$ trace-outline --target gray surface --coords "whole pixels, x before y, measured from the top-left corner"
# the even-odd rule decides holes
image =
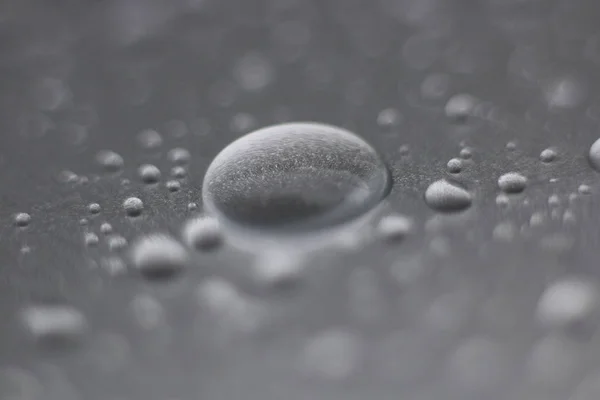
[[[600,396],[597,312],[599,175],[588,164],[587,151],[599,135],[598,68],[600,61],[600,4],[595,0],[276,0],[120,0],[116,1],[6,0],[0,3],[0,338],[0,399],[9,399],[387,399],[595,399]],[[257,278],[253,258],[231,243],[212,253],[195,253],[184,272],[162,282],[147,281],[132,269],[114,273],[128,263],[127,248],[113,252],[99,226],[106,221],[130,243],[143,234],[168,231],[178,238],[184,220],[200,212],[188,210],[188,202],[200,202],[202,176],[214,156],[231,141],[254,128],[279,122],[313,120],[345,127],[362,136],[380,152],[393,172],[394,188],[377,215],[396,212],[413,218],[414,227],[403,241],[384,241],[368,221],[363,240],[317,250],[298,262],[301,270],[295,285],[274,288]],[[24,307],[59,301],[81,310],[88,329],[71,320],[63,321],[76,337],[49,343],[21,322]],[[473,206],[461,213],[446,215],[430,210],[422,199],[428,184],[443,178],[455,179],[473,193]],[[180,146],[191,151],[189,174],[178,193],[164,187],[173,165],[166,152]],[[524,193],[497,200],[499,175],[518,170],[530,180]],[[477,106],[466,119],[447,118],[445,108],[449,97],[463,92],[475,96]],[[571,276],[586,282],[558,298],[540,299],[549,284]],[[116,174],[104,171],[94,157],[103,148],[123,155],[125,168]],[[463,172],[452,177],[445,171],[448,160],[459,155],[461,144],[473,150]],[[143,185],[136,169],[149,162],[163,171],[159,185]],[[137,135],[146,128],[159,131],[164,143],[157,149],[143,149]],[[121,203],[130,196],[139,196],[146,205],[140,218],[128,219]],[[549,146],[559,151],[557,160],[543,164],[538,155]],[[28,227],[15,228],[14,215],[20,211],[32,214]],[[101,238],[97,246],[85,246],[85,233],[94,232]],[[590,185],[592,194],[573,195],[581,184]],[[87,204],[100,203],[102,212],[91,216]]]

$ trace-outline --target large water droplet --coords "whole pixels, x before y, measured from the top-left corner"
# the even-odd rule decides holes
[[[451,183],[445,180],[438,180],[429,185],[425,193],[425,200],[428,205],[435,210],[447,212],[454,211],[459,211],[468,208],[472,202],[472,196],[467,190],[453,183]]]
[[[382,160],[372,147],[354,134],[341,128],[317,123],[288,123],[264,128],[253,132],[232,143],[215,158],[204,177],[203,196],[207,210],[214,212],[237,225],[269,230],[303,231],[322,228],[347,221],[359,216],[378,204],[388,192],[390,185],[389,173]]]
[[[589,152],[589,159],[590,163],[594,169],[600,171],[600,139],[597,139],[591,146]]]

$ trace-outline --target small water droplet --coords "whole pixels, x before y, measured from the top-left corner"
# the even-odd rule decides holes
[[[181,188],[181,184],[179,181],[173,180],[168,180],[165,185],[167,189],[171,192],[175,192],[180,190]]]
[[[404,215],[398,214],[394,214],[383,217],[379,222],[377,226],[377,231],[379,236],[387,240],[396,240],[403,239],[413,231],[414,227],[414,223],[412,219]]]
[[[111,256],[105,257],[101,260],[100,265],[106,272],[112,276],[119,275],[126,271],[126,265],[122,258],[118,256],[113,255]]]
[[[382,127],[391,127],[396,126],[401,122],[401,117],[397,110],[390,108],[381,111],[378,115],[377,120],[377,124]]]
[[[467,94],[459,94],[450,98],[447,103],[445,107],[445,113],[447,117],[455,121],[459,122],[463,122],[472,114],[475,107],[478,101],[472,96]]]
[[[558,154],[556,150],[552,148],[547,148],[540,153],[540,159],[542,162],[549,163],[555,161],[558,156]]]
[[[548,205],[551,207],[556,207],[560,206],[561,202],[559,197],[557,197],[559,196],[555,194],[548,197]]]
[[[108,234],[112,233],[113,229],[112,225],[110,223],[106,222],[105,222],[101,224],[100,228],[100,232],[104,234]]]
[[[517,147],[517,146],[516,142],[512,141],[509,141],[506,145],[506,149],[512,151],[516,149]]]
[[[233,142],[214,159],[205,176],[203,188],[203,196],[205,207],[238,225],[254,226],[264,231],[274,230],[299,231],[324,228],[358,217],[379,203],[389,190],[390,180],[388,170],[374,149],[353,133],[337,127],[315,123],[290,123],[259,129]]]
[[[169,161],[175,164],[181,165],[186,164],[190,161],[191,157],[190,153],[187,149],[181,148],[175,148],[173,149],[172,149],[168,152],[167,157]]]
[[[19,226],[20,227],[25,227],[29,225],[31,221],[31,217],[30,214],[26,213],[19,213],[15,215],[14,220],[15,225]]]
[[[87,330],[88,323],[84,315],[78,310],[71,306],[63,304],[39,304],[26,307],[22,312],[21,317],[24,324],[30,335],[35,339],[43,342],[62,343],[66,341],[70,341],[79,337]]]
[[[271,288],[289,288],[299,282],[301,273],[305,266],[305,261],[302,255],[283,250],[269,250],[257,257],[253,265],[254,279],[259,285]]]
[[[92,203],[88,205],[88,211],[92,214],[96,214],[100,213],[101,209],[101,206],[97,203]]]
[[[98,152],[96,156],[96,160],[105,170],[110,172],[114,172],[118,171],[122,169],[124,165],[124,160],[122,156],[113,151],[109,150],[103,150]]]
[[[144,205],[142,200],[136,197],[130,197],[123,201],[123,207],[126,212],[128,216],[134,217],[138,216],[142,213],[144,209]]]
[[[598,171],[600,171],[600,139],[597,139],[591,146],[589,150],[589,161],[593,168],[597,170]]]
[[[461,159],[467,160],[472,158],[473,151],[472,149],[468,147],[465,147],[461,149],[459,155]]]
[[[182,270],[186,266],[188,259],[188,254],[185,248],[177,241],[169,236],[161,234],[153,234],[139,239],[132,245],[131,254],[132,263],[137,270],[145,277],[151,279],[163,279],[172,277]]]
[[[85,226],[89,224],[89,220],[86,218],[82,218],[79,220],[79,224],[82,226]]]
[[[453,173],[453,174],[461,172],[462,168],[462,162],[461,160],[457,158],[453,158],[448,161],[447,166],[448,172]]]
[[[139,133],[137,138],[142,148],[150,150],[156,149],[162,146],[163,140],[161,136],[158,132],[154,130],[149,129],[143,131]]]
[[[176,166],[171,169],[171,175],[175,178],[180,179],[184,178],[187,174],[187,170],[184,167],[180,166]]]
[[[160,180],[161,174],[160,170],[155,166],[151,164],[145,164],[140,166],[138,170],[139,175],[142,181],[149,184],[158,182]]]
[[[127,245],[128,244],[127,239],[120,235],[113,235],[108,237],[107,241],[108,245],[110,251],[118,251],[124,249]]]
[[[190,247],[201,250],[210,250],[220,246],[223,241],[220,225],[216,219],[208,217],[199,217],[189,220],[185,225],[183,231],[183,236],[185,241]]]
[[[568,224],[572,225],[572,224],[576,223],[577,219],[574,212],[571,210],[565,210],[565,211],[562,218],[564,224]]]
[[[509,205],[510,201],[510,200],[506,194],[502,193],[496,197],[496,203],[498,206],[505,207]]]
[[[429,185],[425,193],[425,201],[430,207],[438,211],[448,212],[464,210],[472,204],[472,196],[467,190],[453,183],[451,183],[445,180],[438,180]]]
[[[189,211],[194,211],[198,209],[198,207],[197,203],[193,202],[190,202],[187,207]]]
[[[592,194],[591,193],[592,191],[590,186],[585,184],[581,184],[578,188],[578,193],[584,195]]]
[[[527,184],[527,178],[519,173],[515,172],[511,172],[502,175],[498,180],[498,185],[500,189],[506,193],[513,194],[522,192],[526,188]]]
[[[95,233],[89,232],[84,235],[84,241],[86,246],[95,246],[99,243],[99,239],[98,237]]]
[[[537,310],[538,319],[545,325],[551,327],[561,327],[587,319],[590,315],[598,306],[598,291],[594,284],[585,280],[574,278],[567,278],[553,284],[544,291],[538,303]]]

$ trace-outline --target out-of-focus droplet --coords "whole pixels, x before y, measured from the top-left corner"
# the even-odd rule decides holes
[[[138,134],[137,139],[141,147],[145,149],[152,150],[156,149],[162,146],[163,141],[162,137],[158,132],[154,130],[148,129],[149,130],[144,130]]]
[[[172,149],[168,152],[167,157],[169,161],[175,164],[181,165],[186,164],[190,161],[191,157],[190,153],[187,149],[181,148],[175,148],[173,149]]]
[[[438,180],[429,185],[425,193],[425,201],[430,207],[438,211],[448,212],[464,210],[472,204],[472,195],[465,189],[457,185],[444,180]]]
[[[302,369],[307,373],[313,376],[329,380],[342,380],[350,377],[358,367],[360,361],[362,345],[360,339],[349,331],[337,329],[331,329],[320,334],[310,339],[305,348],[302,357]]]
[[[267,59],[260,54],[252,52],[246,55],[239,60],[235,67],[234,72],[235,77],[239,85],[245,90],[254,92],[256,91],[260,91],[270,84],[274,79],[275,72],[272,66]]]
[[[77,338],[84,334],[88,326],[87,318],[77,309],[69,305],[63,304],[37,304],[26,307],[22,312],[21,317],[22,321],[29,334],[36,340],[40,341],[63,342],[72,340]]]
[[[177,241],[169,236],[161,234],[155,234],[142,237],[134,242],[131,248],[131,259],[134,267],[145,277],[151,279],[163,279],[172,277],[182,270],[186,266],[189,255],[185,248]]]
[[[473,114],[473,111],[478,101],[473,96],[466,94],[459,94],[450,98],[447,103],[445,107],[445,113],[447,117],[455,121],[460,122],[464,122],[467,118]]]
[[[110,251],[119,251],[127,247],[128,243],[127,239],[124,237],[120,235],[112,235],[107,238],[107,243]]]
[[[89,232],[84,235],[84,241],[87,247],[88,246],[95,246],[99,243],[99,239],[97,235],[95,233]]]
[[[377,119],[377,124],[382,127],[393,127],[399,124],[401,120],[401,116],[397,110],[390,108],[388,108],[383,110],[378,114]]]
[[[109,150],[103,150],[98,152],[96,156],[96,160],[100,166],[109,172],[114,172],[118,171],[122,169],[124,165],[124,159],[117,153],[113,151]]]
[[[412,219],[404,215],[398,214],[391,214],[383,217],[379,222],[376,229],[378,235],[386,240],[396,240],[403,239],[413,231],[414,227],[414,223]]]
[[[587,90],[582,81],[573,77],[563,77],[565,78],[558,79],[548,85],[544,91],[545,100],[550,107],[562,108],[566,109],[575,108],[585,101],[587,94]]]
[[[567,278],[554,283],[545,290],[538,303],[537,310],[537,316],[539,321],[546,326],[553,327],[563,327],[574,323],[583,321],[590,317],[597,308],[599,297],[597,288],[592,282],[575,278]]]
[[[191,247],[200,250],[210,250],[219,247],[223,242],[223,237],[220,225],[216,219],[209,217],[199,217],[189,220],[185,225],[183,231],[183,236],[186,243]]]

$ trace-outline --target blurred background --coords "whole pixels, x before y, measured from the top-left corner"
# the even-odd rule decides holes
[[[600,357],[598,244],[600,145],[600,3],[594,0],[0,0],[0,400],[367,399],[503,399],[586,400],[600,397]],[[312,188],[343,179],[326,168],[330,161],[350,176],[330,195],[346,199],[355,187],[366,188],[368,210],[342,212],[349,223],[291,237],[280,235],[263,239],[263,229],[252,225],[241,235],[219,212],[229,200],[263,222],[275,208],[274,173],[293,169],[270,139],[255,142],[265,170],[244,150],[217,163],[216,155],[235,140],[262,127],[295,121],[313,121],[335,127],[322,146],[311,144],[326,129],[320,125],[303,126],[310,140],[291,140],[282,144],[307,174],[296,200],[321,212],[338,210],[335,201]],[[231,184],[213,192],[203,181],[213,159]],[[268,178],[238,182],[235,177],[258,170]],[[290,217],[304,218],[307,209],[288,204]],[[249,203],[247,188],[257,189],[258,203]],[[338,128],[364,139],[353,142]],[[213,210],[206,209],[203,199],[213,198]]]

